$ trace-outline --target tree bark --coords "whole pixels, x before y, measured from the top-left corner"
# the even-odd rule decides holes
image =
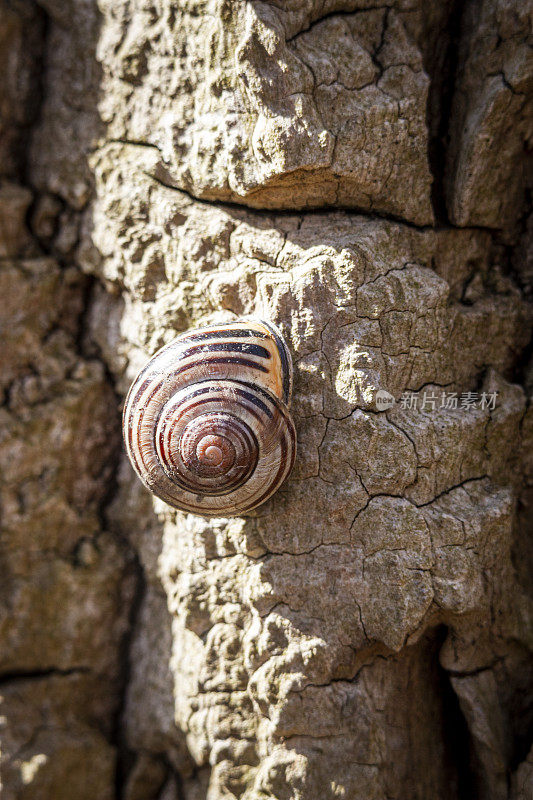
[[[530,337],[533,276],[528,198],[532,128],[531,5],[520,0],[250,0],[98,0],[0,0],[0,194],[2,451],[2,586],[0,601],[2,708],[1,782],[6,800],[268,800],[527,800],[533,798],[533,634],[531,512],[533,485]],[[134,475],[120,445],[120,407],[132,378],[156,350],[192,325],[255,315],[279,326],[292,352],[295,370],[293,413],[299,437],[294,474],[270,501],[244,518],[209,520],[175,511],[150,496]]]

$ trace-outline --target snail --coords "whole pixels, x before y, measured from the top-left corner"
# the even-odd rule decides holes
[[[133,382],[126,399],[123,416],[123,431],[127,453],[137,474],[150,491],[173,507],[204,516],[234,516],[243,514],[263,503],[278,489],[292,469],[296,448],[295,428],[289,413],[292,387],[292,361],[286,345],[278,331],[266,322],[248,319],[190,331],[179,336],[155,354]]]

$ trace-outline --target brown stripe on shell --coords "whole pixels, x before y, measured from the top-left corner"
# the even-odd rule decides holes
[[[232,364],[246,367],[268,373],[268,368],[263,365],[248,359],[236,357],[215,357],[211,358],[202,359],[200,363],[202,368],[208,364]],[[198,364],[194,362],[181,368],[178,372],[182,373],[192,368]]]
[[[181,353],[183,359],[196,355],[202,355],[203,353],[224,352],[238,352],[246,355],[250,355],[265,359],[270,359],[271,355],[265,347],[254,343],[232,342],[209,342],[205,344],[198,344],[188,348]]]
[[[281,452],[280,465],[277,474],[264,494],[254,500],[253,503],[242,509],[242,514],[260,505],[264,502],[274,493],[275,489],[274,487],[282,483],[284,479],[283,475],[288,465],[289,467],[289,471],[292,469],[295,452],[294,447],[291,451],[292,460],[290,462],[287,460],[288,448],[284,435],[280,441]],[[296,437],[291,429],[291,437],[294,435],[294,439]]]
[[[222,326],[211,328],[200,329],[197,333],[191,334],[186,334],[180,338],[181,343],[186,343],[215,337],[228,338],[249,338],[253,337],[260,338],[268,338],[268,333],[262,331],[254,330],[249,327],[240,329],[230,326],[226,328]]]

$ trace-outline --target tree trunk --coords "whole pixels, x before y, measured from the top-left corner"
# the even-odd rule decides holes
[[[2,449],[3,530],[1,543],[2,781],[5,800],[338,800],[524,800],[533,798],[533,669],[531,505],[533,498],[530,332],[533,279],[527,199],[531,113],[531,5],[523,0],[249,0],[40,0],[0,0],[0,192]],[[293,475],[267,504],[243,518],[209,520],[175,511],[151,497],[134,475],[120,445],[120,407],[131,380],[154,351],[192,325],[254,315],[279,325],[291,351],[295,370],[293,409],[299,449]]]

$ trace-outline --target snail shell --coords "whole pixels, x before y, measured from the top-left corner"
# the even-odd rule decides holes
[[[296,446],[295,429],[288,410],[292,387],[292,365],[289,352],[279,332],[263,321],[241,320],[228,324],[203,328],[182,335],[156,353],[133,382],[124,406],[123,429],[127,453],[135,470],[143,482],[153,493],[172,506],[205,516],[234,516],[247,512],[267,500],[283,482],[292,469]]]

